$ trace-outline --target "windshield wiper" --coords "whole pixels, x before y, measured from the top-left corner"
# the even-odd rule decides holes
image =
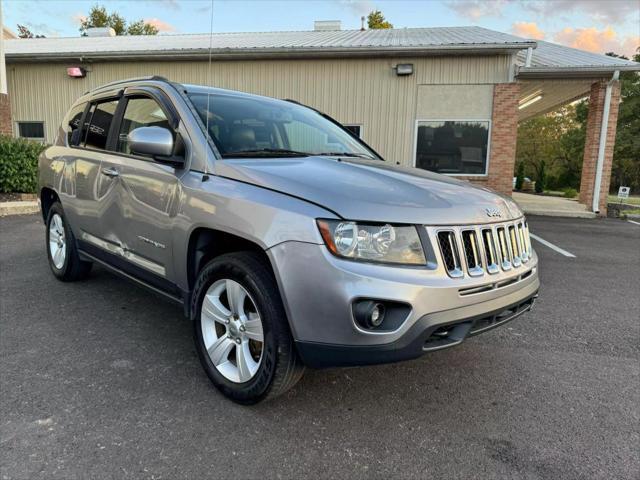
[[[264,149],[244,150],[222,154],[222,158],[247,157],[267,157],[290,156],[303,157],[310,156],[310,153],[286,149],[282,149],[262,148]]]
[[[318,153],[313,155],[321,156],[325,156],[348,157],[353,157],[370,159],[374,160],[375,158],[369,155],[361,153],[343,152],[321,152],[323,153]]]

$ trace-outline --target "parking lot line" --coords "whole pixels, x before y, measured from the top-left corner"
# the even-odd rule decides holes
[[[530,233],[530,237],[536,240],[546,246],[550,248],[567,257],[574,258],[575,258],[575,255],[541,238],[534,234]]]
[[[631,220],[627,220],[627,221],[636,225],[639,225],[640,227],[640,222],[638,222]]]

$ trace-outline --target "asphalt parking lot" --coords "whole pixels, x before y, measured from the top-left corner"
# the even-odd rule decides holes
[[[56,281],[47,267],[44,245],[44,227],[38,215],[0,218],[0,339],[1,355],[0,478],[301,478],[380,478],[639,479],[640,471],[640,225],[614,220],[530,219],[532,232],[575,255],[572,259],[534,241],[541,260],[541,293],[534,311],[504,327],[472,339],[453,349],[433,353],[412,362],[374,367],[312,371],[285,397],[253,407],[242,407],[225,400],[210,384],[196,358],[189,324],[178,308],[96,267],[89,281],[69,285]]]

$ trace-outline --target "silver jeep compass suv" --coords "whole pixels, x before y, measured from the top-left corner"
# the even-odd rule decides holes
[[[296,103],[219,89],[173,83],[157,76],[108,84],[84,95],[70,108],[55,143],[39,158],[39,189],[49,263],[54,275],[65,282],[85,277],[95,262],[180,304],[193,323],[195,347],[208,377],[226,396],[240,403],[253,403],[285,392],[300,379],[305,367],[331,367],[383,363],[415,358],[426,352],[457,345],[466,338],[506,323],[531,308],[539,286],[536,255],[531,246],[526,219],[513,200],[461,181],[417,169],[393,166],[326,114]]]

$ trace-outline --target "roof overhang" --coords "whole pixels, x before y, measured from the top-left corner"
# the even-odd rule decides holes
[[[535,42],[519,42],[513,43],[479,44],[460,44],[406,47],[358,47],[338,48],[332,47],[310,48],[297,48],[215,49],[209,50],[205,48],[170,50],[143,50],[88,52],[84,51],[74,52],[46,52],[6,53],[6,63],[18,63],[72,61],[94,62],[99,61],[166,61],[212,59],[220,60],[294,58],[344,58],[391,57],[459,55],[481,55],[512,54],[535,44]]]

